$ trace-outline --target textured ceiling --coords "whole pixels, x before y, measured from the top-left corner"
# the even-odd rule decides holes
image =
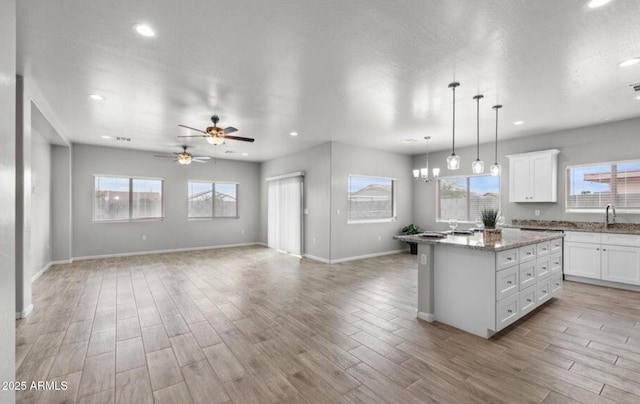
[[[166,151],[181,143],[176,136],[188,132],[177,127],[178,123],[205,128],[213,112],[220,114],[222,126],[235,125],[239,136],[256,137],[254,145],[231,141],[217,149],[217,156],[261,161],[290,153],[330,140],[410,154],[424,152],[424,143],[408,144],[400,140],[432,136],[432,149],[446,149],[451,143],[451,93],[446,85],[454,79],[462,83],[457,95],[457,143],[461,146],[475,143],[475,106],[472,96],[481,92],[485,97],[481,102],[481,142],[493,140],[494,115],[490,107],[497,102],[505,104],[501,114],[501,138],[516,137],[640,116],[640,105],[628,85],[640,81],[640,65],[620,69],[618,62],[640,55],[640,1],[617,0],[599,9],[587,9],[585,0],[486,1],[290,0],[256,1],[187,0],[107,1],[67,0],[26,0],[18,2],[18,71],[37,84],[60,123],[61,130],[74,142]],[[157,31],[156,38],[139,37],[131,27],[138,22],[147,22]],[[196,152],[212,155],[214,148],[201,139],[189,139]],[[102,139],[102,135],[131,137],[133,141],[125,143]],[[93,92],[107,98],[100,103],[87,98]],[[291,130],[301,133],[296,139],[288,135]],[[525,120],[525,125],[513,126],[515,120]]]

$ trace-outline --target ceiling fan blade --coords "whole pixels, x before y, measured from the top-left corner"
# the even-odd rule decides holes
[[[206,133],[206,132],[200,129],[198,129],[184,125],[179,124],[178,126],[181,127],[185,128],[199,132],[207,134]]]
[[[248,142],[253,142],[256,140],[252,138],[234,136],[230,136],[224,135],[225,136],[221,136],[225,139],[236,140]]]
[[[208,160],[212,158],[208,156],[193,156],[192,159]]]
[[[179,135],[176,137],[185,138],[202,137],[208,137],[208,135]]]
[[[173,158],[176,156],[166,155],[154,155],[154,157],[165,158]]]
[[[202,163],[206,163],[206,161],[195,159],[190,160],[193,162]]]
[[[233,127],[228,127],[223,130],[224,134],[228,134],[233,133],[238,131],[239,130]]]

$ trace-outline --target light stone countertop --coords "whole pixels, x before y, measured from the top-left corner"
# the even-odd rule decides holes
[[[501,239],[493,243],[484,243],[483,232],[478,232],[472,235],[449,235],[445,238],[424,237],[419,234],[415,235],[402,235],[394,236],[394,239],[402,241],[423,244],[445,245],[458,247],[497,252],[550,240],[564,237],[564,233],[549,231],[530,231],[515,229],[503,229]]]
[[[594,232],[605,233],[628,234],[640,235],[640,224],[636,223],[619,223],[611,224],[606,229],[603,222],[559,221],[531,220],[514,219],[511,225],[506,226],[512,228],[543,230],[573,231],[580,232]]]

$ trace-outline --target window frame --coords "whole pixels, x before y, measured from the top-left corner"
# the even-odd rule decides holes
[[[126,175],[97,174],[93,174],[92,177],[92,224],[124,223],[137,222],[150,222],[163,221],[165,218],[165,178],[161,177],[130,176]],[[129,195],[129,219],[105,220],[96,220],[95,215],[96,214],[95,197],[96,193],[95,182],[97,177],[114,178],[124,178],[128,179],[129,183],[128,191]],[[132,218],[133,208],[133,180],[156,180],[161,182],[161,216],[159,217]]]
[[[398,182],[397,178],[380,176],[356,174],[347,174],[347,182],[346,186],[347,190],[347,208],[346,210],[347,224],[357,224],[380,223],[389,223],[397,221],[397,194]],[[361,177],[377,179],[391,180],[392,191],[391,193],[392,213],[391,217],[386,218],[368,219],[349,219],[350,214],[349,193],[349,181],[350,177]]]
[[[481,174],[474,174],[450,176],[439,177],[436,179],[435,200],[435,213],[436,223],[448,223],[449,218],[440,218],[440,181],[443,180],[461,178],[466,178],[469,183],[470,178],[477,177],[488,177],[486,176],[495,177],[490,174],[486,173]],[[502,175],[496,176],[498,179],[498,199],[499,203],[498,210],[502,215],[502,208]],[[472,217],[467,220],[462,220],[458,219],[458,223],[467,224],[471,224],[475,223]],[[467,192],[467,207],[469,200],[469,192]]]
[[[568,170],[575,168],[580,168],[594,166],[598,166],[632,164],[640,164],[640,159],[634,159],[632,160],[618,160],[603,162],[572,164],[565,164],[564,175],[564,197],[565,213],[584,213],[588,214],[599,213],[603,213],[606,208],[606,206],[596,208],[592,207],[587,208],[569,207],[568,204],[570,188],[570,182],[567,181],[568,175]],[[623,214],[640,214],[640,206],[636,208],[618,208],[616,202],[617,194],[613,196],[613,200],[612,204],[616,207],[616,214],[620,213]]]
[[[221,181],[192,179],[187,179],[187,219],[190,221],[203,221],[219,219],[239,219],[240,217],[239,207],[240,191],[240,183],[231,181]],[[212,216],[208,217],[193,217],[189,216],[189,187],[190,183],[203,183],[212,185],[212,191],[215,195],[215,184],[232,184],[236,186],[236,216],[215,216],[215,201],[216,200],[212,199]]]

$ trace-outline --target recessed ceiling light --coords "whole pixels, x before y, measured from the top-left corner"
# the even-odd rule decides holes
[[[149,25],[143,24],[135,24],[134,26],[134,30],[139,34],[146,37],[153,37],[155,36],[155,32]]]
[[[514,122],[514,125],[523,125],[524,123],[524,121],[518,121]]]
[[[90,94],[89,96],[92,100],[101,101],[105,100],[106,99],[102,96],[98,94]]]
[[[295,136],[293,137],[298,136],[298,132],[290,132],[290,136]]]
[[[598,8],[603,6],[607,4],[613,0],[591,0],[590,2],[589,0],[588,7],[591,8]]]
[[[244,152],[243,151],[242,156],[248,156],[248,153]]]
[[[620,63],[619,64],[620,67],[628,67],[640,63],[640,57],[636,57],[636,58],[629,59],[624,61]]]
[[[106,139],[110,139],[111,137],[106,135],[102,135],[104,136],[101,136],[101,138]]]
[[[405,143],[413,143],[417,142],[417,139],[410,138],[408,139],[403,139],[402,142]]]

